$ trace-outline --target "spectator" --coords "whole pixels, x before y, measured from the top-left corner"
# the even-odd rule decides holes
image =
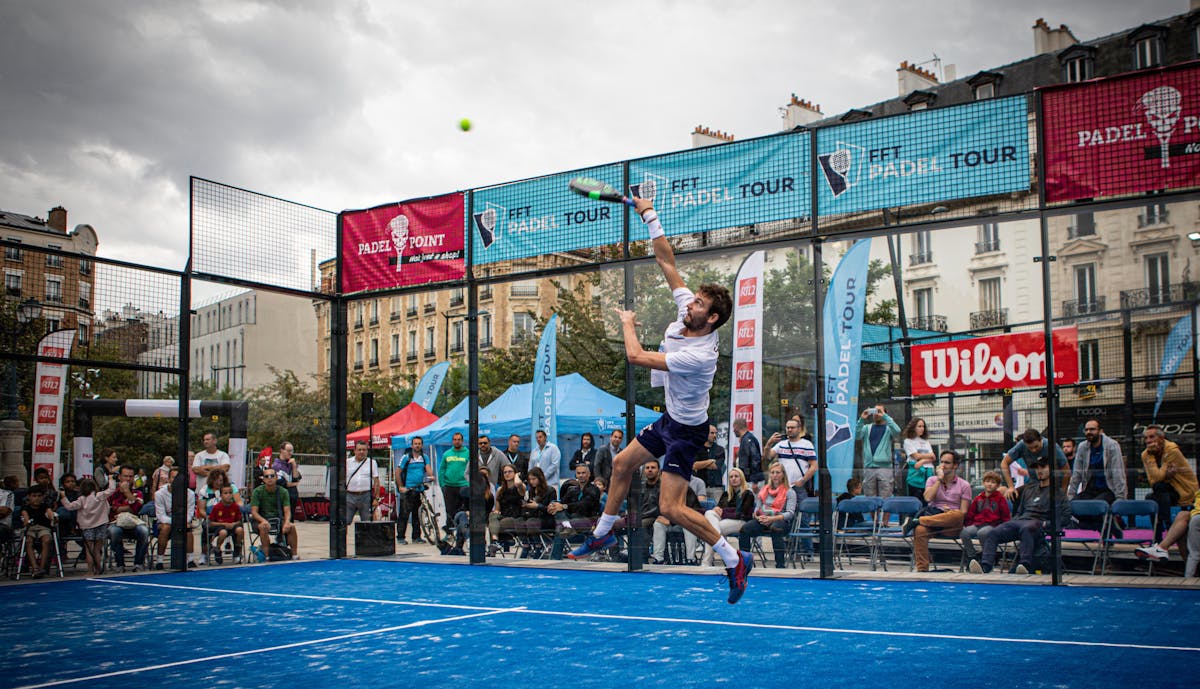
[[[755,487],[764,480],[761,445],[753,433],[749,430],[748,421],[740,417],[735,419],[732,425],[734,434],[739,443],[736,457],[735,466],[742,470],[749,485]]]
[[[1002,481],[1001,475],[995,471],[987,471],[983,477],[983,491],[973,499],[967,511],[960,539],[965,556],[970,560],[976,559],[977,555],[972,539],[978,538],[981,544],[994,527],[1008,521],[1011,517],[1009,502],[998,490]]]
[[[597,451],[594,445],[594,435],[588,431],[581,434],[581,445],[580,449],[576,450],[569,464],[569,468],[572,472],[579,464],[587,464],[592,475],[596,475],[596,459]]]
[[[455,546],[446,549],[446,554],[455,555],[466,555],[463,547],[469,535],[470,530],[469,526],[470,522],[469,512],[470,506],[470,485],[461,488],[460,503],[461,509],[455,513],[453,522],[455,529]],[[490,527],[490,516],[496,511],[497,501],[492,486],[492,480],[486,466],[479,466],[479,474],[484,484],[484,512],[488,517]],[[496,532],[492,532],[493,538]],[[494,554],[494,550],[489,554]]]
[[[1190,512],[1190,519],[1187,539],[1188,549],[1188,554],[1185,566],[1184,576],[1189,578],[1197,576],[1197,570],[1200,565],[1200,492],[1198,492],[1197,497]]]
[[[277,485],[278,475],[273,468],[267,468],[262,475],[264,484],[253,491],[251,498],[251,519],[263,546],[270,544],[271,521],[278,521],[280,538],[286,538],[293,559],[298,559],[298,534],[291,518],[290,498],[286,490]]]
[[[896,436],[900,435],[901,429],[887,413],[882,404],[864,411],[857,421],[855,434],[862,447],[864,462],[864,495],[882,498],[892,497],[894,492],[893,447]],[[882,524],[886,526],[890,520],[890,515],[885,512],[882,516]]]
[[[841,502],[861,495],[863,491],[863,487],[862,480],[855,477],[852,477],[847,480],[846,487],[846,491],[837,497],[835,504],[840,504]],[[854,526],[862,522],[864,518],[861,513],[835,513],[835,516],[840,514],[842,521],[837,527],[844,529]]]
[[[148,477],[144,469],[145,468],[138,467],[134,482],[135,489],[145,491],[148,483]]]
[[[753,538],[765,535],[770,535],[774,552],[776,567],[781,569],[785,567],[785,537],[789,530],[791,521],[797,509],[796,493],[788,485],[785,472],[779,463],[774,463],[769,467],[767,483],[758,492],[757,508],[752,519],[741,528],[738,538],[740,551],[751,551]]]
[[[19,508],[25,501],[26,489],[21,487],[18,477],[14,475],[10,475],[3,478],[3,487],[12,493],[14,504],[14,508],[19,514]]]
[[[118,457],[117,453],[115,449],[106,447],[101,450],[99,457],[99,463],[98,468],[93,470],[94,473],[98,473],[103,472],[107,477],[112,478],[116,477],[119,472]]]
[[[1089,419],[1085,424],[1084,430],[1086,441],[1081,448],[1076,448],[1074,452],[1067,452],[1067,441],[1064,441],[1064,454],[1069,459],[1074,455],[1072,472],[1070,477],[1067,493],[1069,499],[1102,499],[1111,505],[1117,499],[1127,499],[1126,468],[1119,444],[1104,433],[1098,419]],[[1102,526],[1103,517],[1089,517],[1077,516],[1076,520],[1082,528],[1099,531]]]
[[[13,491],[8,487],[10,482],[6,479],[0,489],[0,547],[7,544],[13,539],[12,518],[16,504]]]
[[[442,453],[438,469],[438,482],[442,489],[445,511],[447,516],[445,526],[448,530],[451,524],[452,515],[459,513],[462,488],[470,486],[467,472],[469,468],[469,454],[465,447],[463,434],[457,432],[452,435],[452,447]]]
[[[219,469],[228,473],[231,467],[231,460],[228,454],[217,447],[217,439],[214,433],[209,432],[203,435],[202,441],[204,449],[200,452],[195,453],[192,470],[198,477],[206,477],[211,471]]]
[[[605,480],[606,484],[611,479],[612,465],[613,458],[621,451],[624,434],[622,430],[618,429],[614,429],[611,433],[607,444],[597,450],[595,470],[594,472],[597,477]]]
[[[1036,546],[1044,540],[1045,530],[1049,528],[1051,509],[1056,509],[1058,525],[1064,525],[1070,516],[1069,502],[1061,492],[1057,494],[1057,501],[1052,505],[1050,498],[1051,471],[1048,456],[1035,455],[1031,461],[1035,470],[1036,482],[1026,482],[1017,493],[1018,498],[1014,519],[994,527],[981,542],[982,552],[979,560],[970,560],[970,571],[974,573],[990,573],[994,566],[998,544],[1019,539],[1018,562],[1015,571],[1019,574],[1029,574],[1033,569],[1033,560]]]
[[[608,481],[602,477],[596,476],[593,479],[593,485],[595,485],[600,492],[600,503],[602,512],[606,505],[608,494]]]
[[[698,476],[705,482],[708,497],[713,500],[719,500],[724,491],[722,484],[725,472],[725,459],[726,449],[717,443],[718,430],[715,426],[710,424],[707,438],[693,465],[693,475]]]
[[[26,502],[21,509],[20,515],[26,538],[26,555],[33,578],[39,578],[48,573],[52,547],[55,517],[54,510],[45,501],[46,491],[44,486],[36,482],[26,493]],[[40,557],[38,557],[38,548],[40,544]]]
[[[371,521],[377,500],[377,494],[380,483],[378,466],[374,459],[368,457],[369,444],[364,440],[355,441],[353,455],[346,460],[345,474],[347,477],[346,484],[345,524],[352,524],[356,513],[361,521]],[[284,476],[279,471],[273,468],[277,476]],[[289,505],[292,499],[289,491]]]
[[[1171,520],[1171,507],[1177,505],[1184,511],[1188,511],[1193,503],[1198,489],[1196,474],[1176,443],[1166,440],[1162,427],[1157,425],[1146,426],[1143,436],[1146,448],[1141,456],[1151,489],[1150,499],[1154,500],[1159,508],[1155,540],[1159,541],[1162,534]]]
[[[516,467],[519,477],[524,481],[527,479],[529,470],[529,454],[519,449],[520,437],[516,434],[511,434],[508,439],[507,448],[504,453],[510,463]]]
[[[1076,439],[1068,437],[1061,440],[1061,445],[1064,455],[1068,461],[1068,465],[1073,466],[1074,459],[1076,455],[1077,446]]]
[[[512,540],[513,535],[520,532],[519,525],[523,518],[526,500],[526,488],[517,475],[515,467],[506,463],[501,469],[499,487],[495,493],[494,508],[488,510],[489,528],[493,541]],[[490,477],[487,495],[491,495]]]
[[[186,533],[186,562],[189,569],[197,567],[194,557],[194,532],[196,528],[195,518],[197,513],[197,497],[194,491],[189,488],[186,492],[186,507],[184,513],[184,523],[175,525],[172,514],[173,504],[172,486],[180,470],[173,467],[169,472],[168,482],[160,487],[154,498],[155,516],[158,526],[157,555],[155,566],[156,571],[163,569],[164,554],[174,532],[178,528]]]
[[[785,424],[785,437],[775,432],[768,440],[764,460],[769,465],[775,461],[779,462],[784,470],[788,482],[797,493],[798,500],[809,497],[816,488],[816,476],[818,469],[815,451],[811,442],[801,437],[802,427],[798,421],[790,418]]]
[[[77,515],[75,510],[64,507],[61,502],[76,500],[80,495],[76,474],[68,472],[62,475],[59,481],[60,489],[59,494],[60,502],[51,506],[57,506],[56,513],[58,520],[60,537],[64,537],[73,533],[77,527]]]
[[[423,449],[423,440],[419,435],[410,440],[410,446],[405,452],[402,459],[394,472],[394,479],[399,495],[399,517],[397,531],[397,542],[402,545],[408,544],[405,538],[408,523],[411,519],[413,543],[423,543],[420,521],[418,510],[421,494],[426,488],[426,483],[433,481],[433,468]]]
[[[271,468],[273,464],[272,453],[272,448],[269,446],[262,450],[259,454],[252,471],[253,481],[253,489],[263,485],[262,474],[267,468]],[[190,453],[193,457],[195,453]]]
[[[526,483],[527,487],[525,499],[522,505],[522,517],[525,521],[524,528],[528,533],[552,529],[554,525],[554,519],[548,510],[549,506],[557,500],[557,491],[547,484],[544,473],[540,469],[535,467],[529,471]]]
[[[561,560],[567,537],[577,532],[584,532],[591,528],[600,513],[600,492],[592,482],[590,468],[583,463],[575,469],[575,478],[565,481],[560,492],[560,500],[553,502],[547,507],[547,511],[554,519],[557,524],[551,555],[552,559]]]
[[[299,488],[302,477],[297,461],[293,454],[295,449],[292,443],[285,441],[281,444],[280,455],[272,460],[272,465],[280,476],[278,480],[280,486],[286,488],[295,512],[300,511]],[[375,477],[379,476],[377,471]]]
[[[958,535],[964,523],[964,518],[971,500],[972,490],[969,483],[957,475],[961,462],[961,455],[951,450],[943,450],[939,458],[939,465],[934,476],[928,479],[923,499],[927,504],[918,517],[909,520],[905,530],[913,533],[913,549],[917,572],[928,572],[930,564],[929,539],[935,535],[953,537]]]
[[[174,460],[172,456],[164,456],[160,466],[155,469],[151,476],[151,488],[152,494],[156,494],[158,489],[169,480],[169,471],[175,464]]]
[[[148,547],[149,529],[138,517],[144,503],[143,494],[133,488],[134,468],[123,464],[114,480],[119,486],[109,497],[110,513],[109,539],[116,566],[124,572],[126,553],[123,540],[127,538],[136,540],[133,572],[139,571],[144,567]]]
[[[1022,433],[1021,438],[1002,458],[1000,472],[1007,485],[1000,490],[1008,499],[1015,499],[1016,492],[1026,481],[1029,474],[1029,464],[1035,457],[1043,457],[1049,460],[1050,450],[1039,432],[1035,429],[1028,429]],[[1061,489],[1065,491],[1069,477],[1066,472],[1068,465],[1065,455],[1059,446],[1054,447],[1056,469],[1063,472],[1060,480]]]
[[[753,518],[756,497],[746,484],[744,473],[740,469],[734,468],[729,471],[728,482],[719,499],[716,507],[707,511],[704,516],[723,537],[738,534],[743,526]],[[714,552],[711,546],[706,544],[701,561],[702,566],[712,566],[714,562]]]
[[[924,497],[925,489],[929,479],[934,476],[938,460],[928,440],[928,428],[924,418],[913,418],[904,428],[902,434],[902,445],[907,468],[906,479],[907,495],[920,499],[923,505],[927,502]]]
[[[548,483],[552,486],[558,486],[560,481],[559,477],[560,471],[561,453],[558,447],[553,443],[548,442],[547,435],[544,430],[539,429],[535,434],[536,442],[530,453],[529,461],[531,467],[536,466],[542,469],[546,476]]]
[[[221,502],[223,488],[230,487],[233,491],[236,505],[241,509],[242,499],[237,486],[229,480],[226,472],[215,470],[210,472],[206,480],[197,493],[197,501],[199,505],[199,514],[202,522],[207,522],[207,516],[216,505]],[[200,564],[206,564],[208,555],[207,548],[200,556]],[[207,533],[211,533],[211,525],[203,524]]]
[[[208,542],[204,545],[211,553],[213,561],[223,565],[223,545],[231,535],[234,539],[233,560],[234,564],[240,564],[242,560],[244,529],[242,524],[243,518],[241,507],[236,500],[237,494],[233,487],[227,484],[220,488],[220,501],[210,507],[208,514]]]
[[[54,488],[50,472],[45,468],[39,468],[34,471],[34,484],[42,486],[43,490],[43,504],[52,507],[58,505],[59,499],[58,491]]]
[[[658,518],[653,522],[652,531],[652,559],[658,564],[665,562],[668,533],[672,531],[682,532],[684,536],[684,558],[687,564],[692,564],[691,559],[695,552],[699,541],[697,536],[660,514]],[[698,494],[693,486],[689,484],[685,497],[685,506],[703,515],[705,511],[699,500]],[[702,487],[700,494],[704,494],[702,481],[693,477]]]
[[[103,544],[108,532],[109,498],[117,489],[117,482],[110,481],[104,491],[98,491],[95,480],[89,477],[82,480],[79,485],[80,490],[78,497],[69,500],[66,493],[61,499],[61,507],[74,512],[77,525],[82,532],[84,552],[87,560],[89,575],[99,575],[103,571]]]
[[[507,465],[511,466],[513,463],[506,454],[497,448],[492,446],[490,442],[490,438],[486,435],[480,435],[478,439],[478,451],[480,466],[488,469],[489,476],[493,477],[493,481],[499,481],[502,474],[502,467]]]

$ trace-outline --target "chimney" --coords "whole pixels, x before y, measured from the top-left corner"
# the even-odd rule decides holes
[[[1047,53],[1056,53],[1079,42],[1064,23],[1056,29],[1052,29],[1042,18],[1038,18],[1032,28],[1034,36],[1034,54],[1039,55]],[[1191,0],[1195,4],[1196,0]]]
[[[67,210],[61,206],[57,206],[49,211],[48,216],[47,226],[64,234],[67,232]]]
[[[903,97],[917,90],[924,90],[937,86],[939,82],[933,73],[918,66],[904,61],[897,70],[899,96]]]
[[[943,68],[943,83],[947,83],[955,81],[957,78],[957,71],[956,64],[946,64]]]
[[[731,134],[699,125],[698,124],[692,133],[692,148],[698,148],[718,144],[725,143],[733,141],[735,137]]]
[[[789,102],[783,110],[783,131],[790,131],[796,127],[806,125],[818,121],[824,117],[819,105],[799,98],[793,93]]]

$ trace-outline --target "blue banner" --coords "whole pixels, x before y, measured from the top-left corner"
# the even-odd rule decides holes
[[[852,474],[854,463],[854,444],[853,427],[858,405],[863,323],[870,247],[870,238],[856,242],[842,258],[833,274],[826,297],[823,313],[826,420],[826,456],[822,458],[830,472],[831,484],[835,492],[842,489]]]
[[[809,137],[807,133],[795,133],[707,147],[631,162],[628,195],[652,199],[668,235],[677,235],[793,218],[806,218],[810,214]],[[631,240],[649,238],[642,223],[635,223],[631,229]]]
[[[536,357],[531,396],[531,417],[532,423],[530,437],[532,441],[537,430],[545,430],[550,442],[557,442],[556,415],[556,336],[557,314],[553,314],[547,323],[540,339]]]
[[[568,191],[568,180],[581,176],[591,177],[619,188],[622,182],[622,168],[618,165],[609,165],[539,178],[475,191],[468,229],[473,245],[473,265],[477,265],[618,243],[623,240],[624,205],[598,202]]]
[[[1172,329],[1165,343],[1162,358],[1157,389],[1157,397],[1152,416],[1153,420],[1157,421],[1157,413],[1163,400],[1165,393],[1184,358],[1190,354],[1192,347],[1193,330],[1192,321],[1192,313],[1181,318]]]
[[[412,401],[428,411],[432,411],[438,397],[449,366],[449,362],[440,362],[427,370],[418,383],[415,389]]]
[[[1009,98],[980,101],[968,105],[919,111],[904,115],[820,129],[818,133],[818,211],[821,216],[859,212],[1027,190],[1031,188],[1027,104],[1024,95]]]

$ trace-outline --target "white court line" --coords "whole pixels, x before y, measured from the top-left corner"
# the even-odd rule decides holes
[[[571,612],[530,609],[526,607],[514,608],[498,608],[450,604],[358,598],[345,598],[263,592],[253,592],[108,579],[88,579],[92,581],[118,585],[145,586],[191,591],[328,601],[337,601],[440,608],[493,612],[516,612],[526,614],[612,620],[639,621],[673,624],[688,624],[821,633],[967,641],[1044,645],[1050,645],[1167,651],[1200,652],[1200,647],[1134,644],[1092,641],[999,637],[859,629],[782,625],[699,619],[619,615],[599,613]]]
[[[23,686],[16,689],[33,689],[92,681],[117,676],[128,675],[180,666],[214,661],[326,643],[366,636],[375,635],[434,624],[438,624],[488,616],[520,609],[498,609],[446,618],[439,618],[414,622],[408,624],[351,633],[271,647],[242,651],[116,671],[106,673]]]

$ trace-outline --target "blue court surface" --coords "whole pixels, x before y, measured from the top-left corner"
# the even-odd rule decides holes
[[[1200,656],[1200,591],[795,579],[754,577],[741,604],[727,605],[723,580],[715,575],[661,574],[348,560],[323,561],[0,587],[4,623],[0,636],[0,685],[7,687],[229,687],[329,689],[336,687],[712,687],[1117,687],[1123,686],[1196,687]]]

